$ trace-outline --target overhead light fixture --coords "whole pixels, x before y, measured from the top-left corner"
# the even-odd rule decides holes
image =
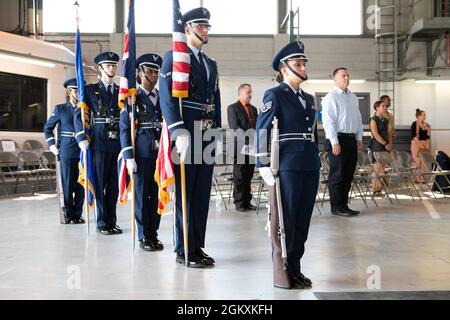
[[[28,58],[12,55],[8,54],[0,53],[0,58],[1,58],[13,61],[31,64],[52,68],[56,67],[55,66],[55,64],[47,62],[32,58]]]
[[[308,83],[315,84],[333,84],[334,82],[333,80],[329,79],[310,79],[312,80],[307,80]],[[353,79],[355,80],[350,79],[350,84],[362,84],[366,83],[366,80],[360,79]]]
[[[450,80],[439,80],[435,79],[437,80],[416,80],[415,83],[418,84],[450,84]]]

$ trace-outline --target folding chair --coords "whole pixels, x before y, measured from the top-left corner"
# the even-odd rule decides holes
[[[358,150],[357,159],[357,164],[353,181],[352,186],[352,191],[354,186],[356,186],[360,193],[360,195],[364,201],[366,207],[368,207],[365,199],[369,196],[377,207],[378,205],[370,189],[371,183],[374,179],[373,175],[372,177],[373,166],[368,154]],[[364,188],[364,192],[362,192],[361,187],[361,183]]]
[[[31,172],[27,170],[23,170],[20,163],[19,159],[13,152],[8,152],[0,151],[0,170],[2,170],[2,174],[4,178],[5,184],[7,181],[5,180],[15,180],[14,189],[14,193],[17,193],[17,187],[19,183],[20,178],[23,178],[26,185],[32,195],[35,195],[31,187],[30,182],[27,178],[31,176]]]
[[[318,191],[319,193],[319,189],[322,193],[322,199],[320,199],[320,195],[319,194],[319,199],[321,202],[321,207],[323,207],[324,200],[328,189],[328,185],[329,165],[329,161],[327,152],[321,152],[320,151],[319,156],[321,163],[320,174],[320,178]],[[322,188],[319,187],[322,186]]]
[[[403,170],[400,161],[393,157],[391,153],[384,151],[382,152],[374,152],[375,159],[381,166],[386,167],[388,172],[386,172],[382,175],[378,175],[383,178],[385,178],[380,180],[382,185],[386,186],[386,190],[389,188],[394,194],[397,201],[400,202],[396,193],[400,190],[404,183],[408,183],[408,190],[413,201],[414,201],[414,197],[412,193],[412,189],[414,189],[420,197],[420,195],[414,185],[414,182],[412,181],[411,172]],[[384,180],[386,178],[387,182]]]
[[[22,145],[22,150],[25,151],[30,151],[34,152],[39,156],[37,157],[41,158],[44,151],[44,148],[40,142],[36,140],[32,140],[31,139],[24,141],[24,143]]]
[[[33,151],[23,151],[19,154],[19,158],[23,169],[30,171],[31,175],[36,178],[35,190],[39,190],[40,182],[46,181],[47,185],[52,189],[53,187],[51,183],[51,178],[52,170],[44,167],[42,164],[41,160],[37,153]]]
[[[9,152],[13,153],[17,158],[18,155],[21,151],[21,149],[17,142],[13,140],[9,139],[1,139],[0,142],[0,151]]]
[[[444,177],[450,185],[450,182],[447,176],[450,174],[450,170],[442,170],[439,165],[436,161],[434,157],[428,152],[421,152],[419,155],[427,171],[421,173],[422,177],[426,180],[427,184],[435,198],[436,198],[434,191],[432,189],[433,184],[436,184],[438,188],[445,198],[447,197],[445,193],[441,187],[436,181],[436,177]],[[430,184],[429,184],[425,177],[430,177]]]

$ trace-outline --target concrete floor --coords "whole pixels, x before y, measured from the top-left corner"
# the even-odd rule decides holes
[[[328,204],[324,206],[322,216],[315,210],[303,261],[303,273],[313,279],[314,287],[309,290],[289,290],[277,289],[272,286],[272,269],[269,240],[265,231],[266,215],[263,211],[257,217],[254,212],[242,213],[217,207],[215,201],[211,202],[205,251],[216,259],[216,266],[211,269],[188,269],[176,264],[172,248],[172,214],[164,216],[161,221],[160,237],[166,248],[161,252],[145,252],[137,247],[133,255],[130,231],[129,204],[118,209],[118,223],[124,230],[123,235],[105,236],[97,234],[93,222],[88,236],[86,225],[60,225],[58,218],[58,202],[53,194],[45,194],[32,197],[0,200],[0,299],[315,299],[314,292],[350,291],[395,291],[450,290],[450,198],[417,202],[406,199],[392,207],[384,200],[379,200],[379,206],[366,209],[361,201],[354,201],[350,206],[364,211],[360,216],[349,218],[330,216]]]

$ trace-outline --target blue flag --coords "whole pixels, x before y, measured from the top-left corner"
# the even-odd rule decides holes
[[[86,138],[89,142],[91,139],[91,128],[89,118],[89,109],[86,103],[85,96],[85,86],[83,68],[83,64],[81,48],[81,44],[79,26],[77,25],[76,39],[75,42],[76,50],[75,57],[76,75],[78,91],[78,106],[84,114],[84,121],[83,125]],[[95,197],[94,180],[94,173],[92,157],[90,148],[88,148],[86,156],[87,160],[88,196],[88,204],[91,209],[93,206]],[[80,154],[79,171],[78,182],[84,187],[85,183],[84,160],[84,153],[81,149]]]

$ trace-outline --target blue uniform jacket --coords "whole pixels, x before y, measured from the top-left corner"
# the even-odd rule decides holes
[[[91,149],[97,151],[119,153],[121,148],[119,139],[115,140],[108,140],[106,133],[108,124],[104,123],[94,123],[96,118],[109,118],[113,117],[117,123],[117,133],[119,133],[118,125],[120,114],[120,108],[118,105],[118,100],[119,86],[114,83],[114,92],[111,101],[109,105],[106,104],[107,98],[106,89],[102,81],[100,81],[96,84],[90,84],[85,87],[86,102],[90,110],[90,122],[92,130],[92,138]],[[81,120],[81,112],[78,112],[76,116],[77,120],[76,122],[77,140],[79,142],[85,139],[84,131]],[[101,114],[97,93],[99,94],[104,105],[105,111],[104,115]],[[96,91],[98,87],[100,91]]]
[[[158,98],[156,107],[141,88],[139,88],[136,101],[135,120],[139,121],[136,132],[136,139],[135,143],[136,151],[136,157],[141,158],[149,158],[157,152],[157,150],[153,148],[155,141],[159,141],[161,133],[161,128],[150,128],[156,124],[161,125],[162,119],[162,115]],[[131,111],[131,107],[128,107],[128,111],[122,110],[120,117],[120,139],[122,150],[125,159],[129,159],[134,158],[131,141],[131,124],[129,115]]]
[[[305,93],[306,99],[306,111],[297,96],[287,84],[282,83],[277,87],[273,88],[266,91],[264,97],[257,120],[256,127],[256,167],[266,167],[270,166],[270,152],[272,122],[275,116],[278,118],[279,137],[280,141],[279,148],[280,152],[279,159],[280,171],[308,171],[320,169],[320,162],[318,154],[318,142],[317,125],[314,125],[316,120],[316,109],[314,103],[314,98],[312,95]],[[315,141],[296,140],[297,133],[305,133],[314,134]]]
[[[202,111],[191,108],[183,107],[183,119],[181,118],[178,98],[172,98],[172,70],[173,60],[172,51],[168,51],[164,57],[162,66],[160,71],[159,86],[162,112],[169,129],[172,138],[175,138],[174,130],[181,129],[188,129],[192,136],[194,126],[194,121],[200,121],[202,117]],[[220,92],[218,82],[218,71],[216,62],[204,55],[205,61],[208,65],[210,71],[209,80],[201,79],[200,64],[190,49],[191,70],[189,80],[189,97],[182,100],[189,101],[200,104],[214,104],[215,108],[214,113],[214,123],[213,127],[217,128],[221,127],[221,107]]]
[[[74,115],[78,108],[69,102],[65,104],[60,104],[56,105],[53,112],[47,121],[44,127],[44,131],[45,137],[49,146],[55,145],[55,139],[53,131],[57,124],[59,124],[58,135],[59,146],[60,152],[60,156],[64,158],[79,158],[80,152],[75,136],[75,127],[74,125],[75,119]]]

